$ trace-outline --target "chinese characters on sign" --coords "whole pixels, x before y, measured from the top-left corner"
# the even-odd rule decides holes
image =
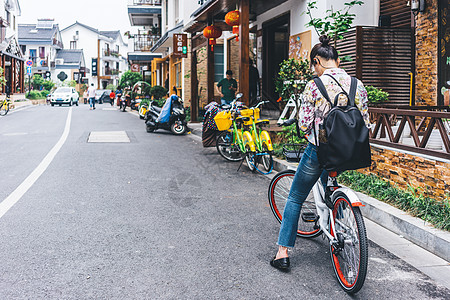
[[[185,34],[174,34],[173,37],[173,54],[175,57],[182,58],[187,58],[187,35]]]

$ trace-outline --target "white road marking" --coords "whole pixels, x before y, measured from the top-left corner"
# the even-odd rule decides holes
[[[0,218],[10,210],[21,198],[33,185],[46,170],[66,141],[70,131],[71,120],[72,114],[72,108],[70,108],[67,117],[64,131],[62,135],[58,141],[55,145],[36,168],[4,201],[0,203]]]

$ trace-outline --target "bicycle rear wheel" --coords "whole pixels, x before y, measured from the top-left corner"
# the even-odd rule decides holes
[[[334,221],[333,225],[334,229],[331,233],[336,235],[337,240],[337,244],[330,245],[330,250],[331,258],[336,276],[341,287],[348,293],[355,293],[359,291],[363,285],[366,277],[368,261],[368,245],[365,227],[360,209],[352,206],[350,201],[344,193],[339,193],[335,201],[333,211]]]
[[[2,116],[6,115],[9,111],[9,104],[5,104],[1,103],[0,106],[0,115]]]
[[[222,157],[229,161],[240,161],[243,159],[244,155],[240,150],[238,146],[234,143],[233,142],[233,133],[228,131],[222,131],[218,136],[216,140],[216,146],[217,150]]]
[[[274,176],[269,186],[268,195],[270,207],[276,219],[281,223],[283,213],[295,173],[295,170],[285,170]],[[319,236],[323,230],[314,228],[317,220],[318,220],[318,216],[313,194],[311,191],[302,207],[298,225],[297,236],[305,238],[313,238]]]

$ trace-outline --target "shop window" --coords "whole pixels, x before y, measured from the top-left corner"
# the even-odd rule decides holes
[[[214,82],[218,82],[225,77],[224,72],[224,45],[222,44],[218,44],[214,46]]]

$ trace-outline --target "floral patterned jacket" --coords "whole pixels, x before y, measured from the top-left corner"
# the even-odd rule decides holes
[[[301,130],[308,134],[308,141],[316,145],[315,138],[312,132],[314,121],[315,123],[316,134],[318,131],[319,125],[323,124],[324,119],[331,108],[331,104],[323,97],[313,80],[311,80],[306,86],[303,95],[302,104],[299,113],[299,125]],[[328,74],[332,76],[340,83],[348,94],[350,88],[351,78],[343,69],[337,68],[332,69],[327,69],[320,78],[322,81],[329,95],[331,101],[334,101],[336,95],[343,90],[341,88],[331,77],[324,75]],[[355,99],[355,103],[361,113],[368,128],[370,128],[368,109],[368,103],[367,92],[362,82],[358,80],[357,90]],[[341,94],[338,101],[338,105],[345,106],[348,98]]]

